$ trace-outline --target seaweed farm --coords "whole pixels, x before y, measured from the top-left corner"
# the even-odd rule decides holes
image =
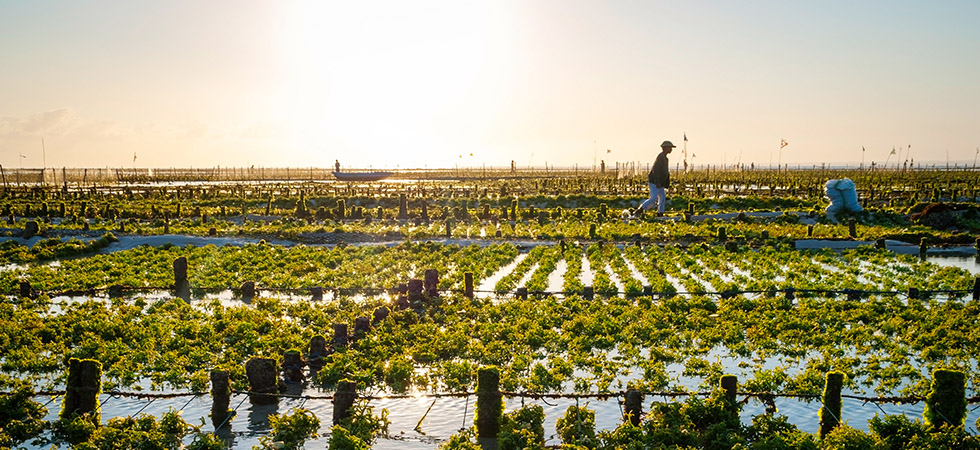
[[[980,350],[979,175],[972,171],[701,170],[675,173],[665,215],[634,211],[647,194],[645,172],[554,170],[523,172],[475,170],[397,172],[390,180],[348,183],[298,169],[292,174],[229,171],[210,179],[169,172],[91,179],[62,172],[5,184],[0,199],[0,391],[0,448],[118,448],[113,445],[147,448],[668,448],[904,448],[973,448],[980,445],[977,430]],[[853,179],[861,210],[828,214],[823,188],[828,179]]]

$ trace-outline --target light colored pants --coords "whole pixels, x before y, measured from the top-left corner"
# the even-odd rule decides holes
[[[666,196],[665,192],[665,188],[660,188],[651,183],[649,185],[650,197],[643,202],[639,207],[645,210],[650,210],[655,203],[658,208],[658,213],[662,214],[664,212]]]

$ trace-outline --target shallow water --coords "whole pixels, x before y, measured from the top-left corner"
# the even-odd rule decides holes
[[[980,258],[969,256],[927,256],[926,261],[945,267],[954,267],[964,269],[975,275],[980,276]]]
[[[448,397],[435,399],[428,397],[375,400],[371,402],[377,416],[383,407],[388,410],[391,423],[388,437],[378,439],[373,449],[433,449],[464,427],[472,427],[475,397],[466,398]],[[320,399],[305,400],[284,398],[274,405],[252,405],[245,395],[232,395],[230,407],[238,412],[231,422],[230,432],[221,433],[237,449],[247,449],[260,444],[260,438],[269,432],[267,417],[271,414],[286,414],[298,407],[304,407],[315,413],[321,422],[318,439],[306,442],[305,449],[325,448],[332,422],[332,404],[330,400]],[[213,431],[209,417],[211,400],[209,396],[175,398],[152,401],[134,398],[111,398],[106,394],[102,394],[103,421],[111,417],[133,415],[140,411],[158,418],[170,409],[182,409],[184,419],[194,425],[202,425],[202,431]],[[518,409],[523,404],[541,404],[545,413],[545,435],[548,446],[560,444],[554,424],[569,407],[578,404],[596,411],[596,430],[612,430],[622,422],[622,411],[619,399],[597,400],[554,399],[546,401],[505,397],[506,411]],[[853,427],[867,431],[867,422],[877,414],[904,415],[913,419],[922,418],[923,404],[897,405],[883,404],[879,407],[857,400],[844,398],[842,404],[842,420]],[[821,403],[817,400],[809,402],[788,398],[776,398],[775,403],[779,414],[787,416],[789,421],[807,433],[816,433],[819,428],[818,410]],[[764,413],[766,407],[756,399],[750,399],[741,410],[742,423],[751,424],[751,418]],[[48,413],[46,420],[55,421],[61,406],[61,397],[47,405]],[[976,424],[980,412],[974,410],[969,412],[966,423],[968,432],[976,434]],[[642,410],[649,411],[654,402],[684,401],[647,396]],[[50,397],[37,397],[42,404],[49,402]],[[49,447],[26,445],[30,449],[40,449]],[[311,395],[325,395],[329,393],[307,392]]]

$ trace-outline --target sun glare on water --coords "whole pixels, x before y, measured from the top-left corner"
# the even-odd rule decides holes
[[[458,153],[471,153],[473,149],[461,149],[453,144],[455,135],[479,133],[493,111],[496,99],[479,87],[500,82],[499,68],[492,63],[500,50],[500,41],[494,38],[494,11],[487,3],[450,1],[440,2],[326,2],[310,1],[295,5],[288,16],[284,51],[290,79],[279,114],[292,136],[291,146],[302,151],[319,164],[328,164],[338,158],[360,166],[391,167],[452,166]]]

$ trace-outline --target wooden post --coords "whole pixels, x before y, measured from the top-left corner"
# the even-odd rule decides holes
[[[807,228],[807,238],[811,238],[813,237],[814,225],[808,225]]]
[[[624,420],[628,420],[632,426],[639,426],[642,413],[643,395],[641,391],[634,389],[630,389],[626,391],[624,402]]]
[[[437,269],[426,269],[424,273],[424,280],[423,287],[426,297],[435,297],[438,295],[438,291],[439,273]]]
[[[367,333],[371,327],[371,323],[369,318],[365,316],[360,316],[355,318],[354,325],[354,335],[360,337]]]
[[[173,261],[173,270],[175,282],[174,285],[177,296],[184,299],[185,301],[189,301],[190,295],[190,286],[187,278],[188,266],[186,257],[179,257]]]
[[[414,301],[421,300],[423,292],[423,280],[417,279],[410,279],[408,283],[408,292],[409,300]]]
[[[312,287],[311,289],[310,287],[311,299],[313,301],[322,301],[323,299],[323,288],[321,287]]]
[[[241,296],[242,300],[246,302],[252,300],[255,296],[256,291],[255,288],[255,283],[250,281],[242,283],[240,288]]]
[[[229,409],[231,391],[230,388],[229,374],[227,371],[211,370],[210,375],[212,400],[211,415],[212,424],[217,430],[221,425],[228,426],[228,418],[233,413]]]
[[[737,376],[733,375],[722,375],[720,382],[720,387],[724,390],[725,396],[732,405],[734,405],[736,401],[737,385],[738,381]]]
[[[405,194],[400,194],[399,203],[399,210],[397,218],[400,220],[405,220],[408,218],[407,213],[407,200]]]
[[[528,291],[526,287],[517,287],[515,293],[516,298],[520,299],[521,300],[526,300],[528,297]]]
[[[925,425],[930,426],[933,431],[939,431],[942,426],[963,427],[967,414],[967,402],[965,396],[965,389],[966,377],[964,372],[954,370],[938,369],[933,372],[931,391],[926,398],[923,414]]]
[[[464,296],[471,299],[474,298],[474,289],[473,272],[465,272],[464,275]]]
[[[19,296],[23,298],[33,298],[35,293],[33,288],[30,282],[22,279],[19,283]]]
[[[583,289],[583,297],[586,299],[590,300],[594,299],[594,287],[592,286],[585,286]]]
[[[719,241],[723,242],[727,240],[727,231],[725,227],[721,226],[717,228],[717,237]]]
[[[301,352],[297,350],[288,350],[283,355],[283,369],[284,377],[287,381],[300,383],[305,381],[305,376],[302,371],[303,367],[307,365],[303,358]]]
[[[333,410],[333,424],[338,425],[345,419],[351,416],[351,412],[354,402],[357,397],[356,386],[355,382],[347,379],[343,379],[338,383],[338,387],[333,400],[334,405]]]
[[[327,344],[326,340],[323,336],[317,335],[310,340],[307,358],[311,373],[311,376],[317,372],[322,368],[324,364],[322,359],[328,354],[326,343]]]
[[[264,394],[275,394],[280,392],[278,373],[275,359],[254,357],[247,361],[245,366],[246,374],[249,383],[250,401],[255,404],[270,404],[278,401],[277,397]]]
[[[875,240],[875,248],[878,249],[885,249],[887,248],[885,239],[881,238]],[[921,248],[920,246],[920,250],[921,252]]]
[[[841,423],[841,392],[844,374],[841,372],[828,372],[826,375],[825,388],[822,397],[823,406],[819,409],[818,413],[820,421],[819,437],[822,439]]]
[[[379,306],[373,313],[372,323],[379,323],[388,317],[390,313],[390,309],[386,306]]]
[[[926,237],[922,237],[920,240],[919,248],[919,252],[920,256],[924,256],[927,252],[928,248],[928,241]]]
[[[347,324],[343,323],[334,323],[333,326],[334,334],[333,341],[333,345],[335,348],[340,347],[346,347],[348,344],[348,329]]]
[[[908,293],[907,295],[909,300],[915,300],[919,299],[920,295],[919,289],[915,287],[909,287],[908,289]]]
[[[109,298],[121,298],[123,294],[123,286],[116,284],[109,287],[108,292]]]
[[[500,421],[504,406],[502,396],[499,389],[499,370],[494,367],[483,367],[478,370],[477,398],[476,407],[475,424],[478,438],[491,439],[497,438],[500,428]]]
[[[849,237],[853,239],[857,239],[856,225],[856,221],[853,219],[849,219],[848,222],[848,229]]]
[[[70,358],[69,363],[65,399],[59,417],[61,419],[71,419],[73,415],[90,413],[94,415],[95,423],[100,423],[99,396],[101,392],[101,386],[102,364],[98,361],[91,359],[84,359]]]
[[[974,301],[980,301],[980,277],[976,277],[975,280],[973,288],[972,297]]]

